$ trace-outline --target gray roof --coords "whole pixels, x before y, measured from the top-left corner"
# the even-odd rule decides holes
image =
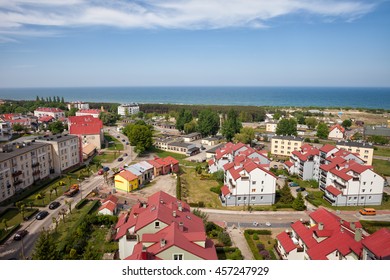
[[[337,145],[344,146],[356,147],[373,148],[373,145],[371,143],[360,141],[339,141],[335,144]]]
[[[72,139],[77,138],[79,137],[75,135],[65,134],[59,134],[55,135],[41,136],[37,138],[36,137],[36,141],[43,142],[43,141],[58,142],[66,141]]]
[[[205,152],[207,153],[216,153],[216,150],[221,148],[225,146],[226,144],[227,143],[222,143],[218,145],[213,148],[210,149]]]
[[[201,134],[197,132],[193,132],[195,133],[186,134],[188,135],[184,135],[181,137],[189,138],[193,137],[198,136]]]
[[[375,135],[376,136],[381,136],[390,137],[390,128],[384,127],[380,127],[366,126],[364,129],[364,134],[367,136]]]
[[[194,145],[195,144],[184,142],[173,142],[169,144],[169,146],[173,146],[180,147],[189,148],[189,147]]]
[[[47,143],[42,143],[30,142],[28,143],[13,143],[12,148],[13,150],[9,152],[1,152],[0,155],[0,161],[4,161],[18,156],[37,149],[46,146],[51,145]]]
[[[276,135],[271,138],[273,139],[289,140],[298,141],[302,141],[305,139],[296,136],[288,135]]]

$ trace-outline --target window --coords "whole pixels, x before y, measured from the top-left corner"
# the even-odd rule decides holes
[[[173,260],[183,260],[184,258],[183,259],[183,254],[173,254]]]
[[[256,181],[252,181],[253,186],[255,183],[256,185]]]
[[[241,197],[238,197],[237,200],[240,201],[241,201]]]
[[[262,181],[261,184],[264,184],[264,181]]]
[[[255,201],[256,197],[254,196],[252,196],[251,199],[251,201]]]
[[[246,201],[247,199],[247,197],[243,197],[243,200]]]
[[[159,221],[155,221],[155,228],[160,228],[160,222]]]
[[[363,182],[363,185],[366,185],[366,182]]]
[[[365,155],[364,158],[367,159],[369,157]]]
[[[371,196],[369,196],[368,199],[371,200]]]
[[[365,189],[362,189],[363,194],[365,191]]]
[[[362,195],[361,200],[364,200],[364,197]]]
[[[252,189],[251,192],[256,192],[256,189]]]
[[[351,197],[349,197],[348,199],[350,202],[351,198]]]

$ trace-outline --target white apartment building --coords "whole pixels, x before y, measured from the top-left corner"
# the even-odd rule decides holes
[[[79,101],[74,101],[76,102],[71,102],[67,104],[68,109],[71,110],[73,108],[77,108],[79,110],[88,110],[89,108],[89,103],[87,103]]]
[[[29,142],[27,143],[14,143],[3,146],[0,155],[0,202],[11,197],[16,193],[30,186],[35,182],[47,177],[53,172],[53,158],[51,145],[47,143],[41,143]]]
[[[338,141],[335,146],[339,149],[345,150],[350,152],[351,153],[358,153],[361,159],[365,162],[364,164],[368,165],[372,165],[372,163],[374,151],[373,145],[370,143],[365,142],[361,141]]]
[[[0,118],[0,141],[9,141],[11,139],[12,135],[12,129],[9,122],[7,121],[2,121]]]
[[[40,107],[41,108],[37,108],[34,112],[34,116],[35,116],[39,118],[46,116],[50,116],[54,118],[55,119],[64,118],[65,116],[65,112],[60,109],[56,108]]]
[[[53,151],[53,163],[54,173],[59,174],[72,167],[76,166],[82,162],[82,155],[80,142],[78,136],[74,135],[63,135],[59,134],[59,135],[40,137],[34,141],[38,142],[42,142],[51,144]]]
[[[289,157],[293,151],[299,151],[303,143],[303,138],[298,137],[294,136],[273,136],[271,140],[271,153],[274,155],[283,156],[287,156]]]
[[[277,124],[276,122],[268,122],[270,123],[266,123],[266,132],[270,132],[274,133],[276,132]]]
[[[137,114],[139,111],[139,105],[135,103],[131,103],[129,104],[123,104],[119,106],[118,107],[118,115],[124,116],[129,115]]]
[[[233,162],[225,165],[225,172],[224,185],[221,190],[222,194],[221,199],[222,204],[226,206],[257,205],[271,205],[275,203],[276,183],[277,179],[275,175],[274,175],[259,164],[257,164],[248,158],[247,160],[242,162],[237,165]]]

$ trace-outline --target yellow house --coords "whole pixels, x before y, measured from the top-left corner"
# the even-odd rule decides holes
[[[121,190],[127,192],[129,192],[138,188],[138,177],[126,169],[115,175],[115,187],[117,190]]]

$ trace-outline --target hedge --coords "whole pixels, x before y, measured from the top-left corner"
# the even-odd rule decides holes
[[[35,208],[37,209],[34,209],[34,211],[24,217],[24,220],[28,220],[38,212],[39,212],[39,209]]]
[[[75,209],[81,209],[89,200],[85,198],[81,200],[75,205]]]
[[[17,225],[14,225],[11,229],[7,231],[7,233],[0,238],[0,244],[3,244],[9,237],[11,235],[20,227],[20,224],[15,224]]]
[[[245,230],[244,233],[244,235],[248,245],[250,248],[253,255],[256,260],[261,260],[263,259],[258,250],[256,245],[254,243],[249,232],[251,230]]]
[[[250,235],[254,234],[255,233],[259,235],[272,235],[272,232],[269,230],[258,230],[252,229],[248,229],[244,231],[246,232]]]

